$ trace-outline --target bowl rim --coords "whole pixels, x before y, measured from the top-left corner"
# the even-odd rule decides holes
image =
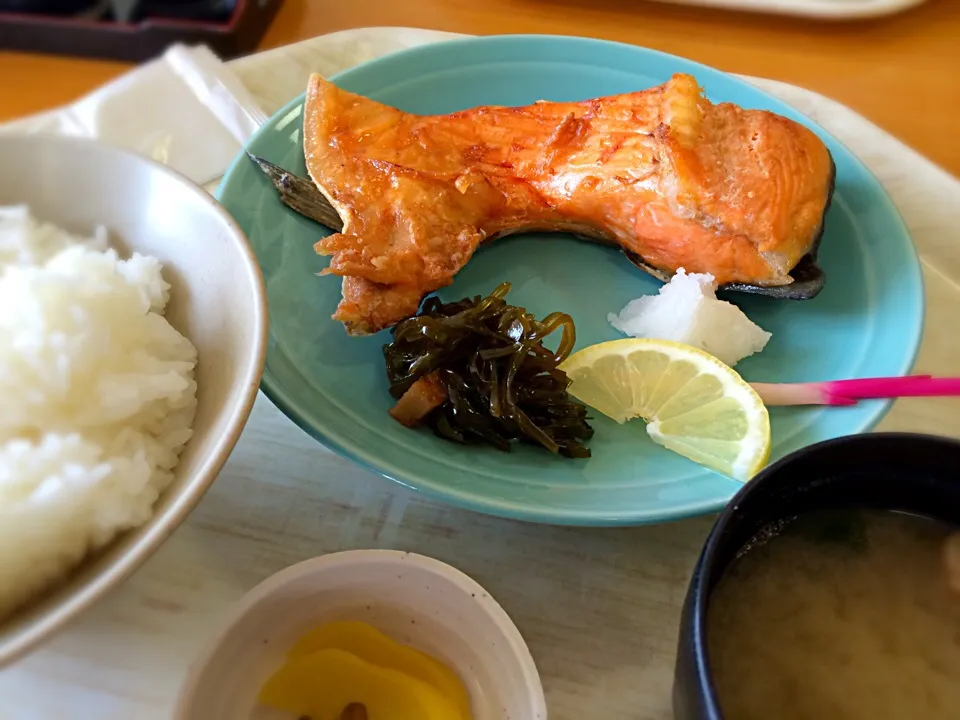
[[[61,585],[45,591],[13,612],[8,620],[9,628],[0,621],[0,667],[10,664],[26,655],[89,608],[138,569],[183,523],[218,476],[242,433],[256,399],[265,362],[268,334],[268,316],[265,283],[252,246],[242,228],[213,196],[183,174],[161,163],[113,143],[86,138],[49,135],[18,135],[0,136],[0,143],[10,142],[61,145],[66,152],[79,147],[132,159],[177,182],[224,222],[241,256],[247,285],[253,288],[255,310],[250,322],[255,347],[248,350],[240,375],[242,379],[239,402],[229,411],[226,430],[214,443],[212,451],[161,514],[154,514],[145,523],[114,538],[106,547],[123,542],[127,535],[140,529],[143,533],[130,547],[85,583],[75,588],[69,587],[80,565],[73,568]],[[15,616],[33,603],[59,591],[66,593],[62,599],[36,617],[20,621]]]
[[[380,549],[354,549],[335,552],[308,559],[287,567],[266,578],[245,594],[228,612],[218,628],[188,668],[177,696],[173,716],[174,720],[185,720],[200,686],[200,678],[216,653],[241,622],[257,607],[271,598],[279,591],[304,576],[323,574],[344,567],[373,566],[379,565],[391,568],[411,565],[451,581],[462,593],[464,600],[482,610],[505,635],[509,652],[521,665],[524,685],[533,711],[530,720],[547,718],[546,700],[538,669],[526,642],[510,616],[491,594],[476,581],[459,569],[432,557],[407,551]]]
[[[960,439],[924,433],[888,431],[882,432],[852,434],[826,440],[798,449],[765,468],[738,491],[717,518],[702,548],[688,585],[690,607],[682,609],[679,632],[689,634],[691,661],[695,674],[696,688],[687,690],[699,693],[704,720],[727,720],[720,707],[711,669],[707,633],[709,590],[711,578],[719,572],[715,566],[721,538],[726,534],[744,498],[756,492],[759,484],[777,475],[790,465],[810,455],[828,452],[837,447],[850,446],[862,449],[882,443],[908,443],[951,448],[960,458]],[[676,691],[676,676],[674,682]]]

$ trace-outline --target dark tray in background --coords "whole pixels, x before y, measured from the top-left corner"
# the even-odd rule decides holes
[[[283,0],[151,0],[0,0],[0,50],[13,50],[138,62],[156,57],[174,43],[207,45],[222,58],[227,59],[254,51]],[[117,21],[115,12],[119,6],[126,6],[127,21]]]

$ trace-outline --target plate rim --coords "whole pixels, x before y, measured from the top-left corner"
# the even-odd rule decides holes
[[[602,513],[595,510],[553,509],[474,494],[440,485],[391,463],[377,460],[375,452],[343,438],[327,423],[322,427],[290,397],[274,379],[269,368],[269,345],[260,387],[266,397],[291,421],[324,447],[379,476],[430,499],[456,507],[497,517],[544,524],[593,527],[635,526],[675,521],[716,512],[726,506],[742,485],[726,477],[732,487],[729,497],[722,501],[696,501],[674,506],[669,510],[643,508]],[[914,323],[909,345],[912,349],[898,373],[907,374],[915,364],[921,348],[926,319],[926,290],[919,253],[902,215],[881,181],[849,147],[807,114],[763,89],[735,75],[693,60],[654,49],[627,43],[568,35],[542,34],[501,34],[499,35],[455,37],[399,50],[358,64],[331,75],[329,81],[337,85],[356,71],[370,71],[408,57],[465,46],[528,43],[542,44],[569,43],[599,50],[613,48],[642,55],[654,55],[665,61],[680,63],[723,76],[725,80],[759,93],[776,103],[787,107],[820,136],[828,138],[843,150],[856,167],[873,182],[875,191],[883,200],[885,209],[907,241],[906,247],[913,260],[909,270],[914,275],[919,291],[918,306],[919,322]],[[216,198],[219,203],[232,177],[247,160],[246,150],[271,131],[276,123],[306,101],[304,91],[284,104],[247,141],[232,161],[217,187]],[[852,435],[870,432],[889,412],[894,400],[873,400],[871,414],[844,434]]]

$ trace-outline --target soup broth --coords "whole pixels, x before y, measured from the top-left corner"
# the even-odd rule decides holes
[[[723,575],[709,601],[707,629],[709,660],[720,706],[726,720],[933,720],[960,719],[960,597],[952,587],[948,571],[951,528],[936,521],[895,512],[851,509],[812,512],[763,534],[744,549]]]

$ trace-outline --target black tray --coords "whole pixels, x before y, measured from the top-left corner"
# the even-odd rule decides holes
[[[166,0],[147,3],[147,11],[134,2],[129,21],[117,21],[113,3],[106,0],[92,0],[83,8],[69,15],[68,5],[75,9],[83,3],[64,0],[0,0],[0,49],[122,60],[136,62],[154,58],[174,43],[207,45],[222,58],[227,59],[253,51],[278,10],[282,0],[225,0],[202,3]],[[37,8],[37,12],[22,12],[28,7]]]

